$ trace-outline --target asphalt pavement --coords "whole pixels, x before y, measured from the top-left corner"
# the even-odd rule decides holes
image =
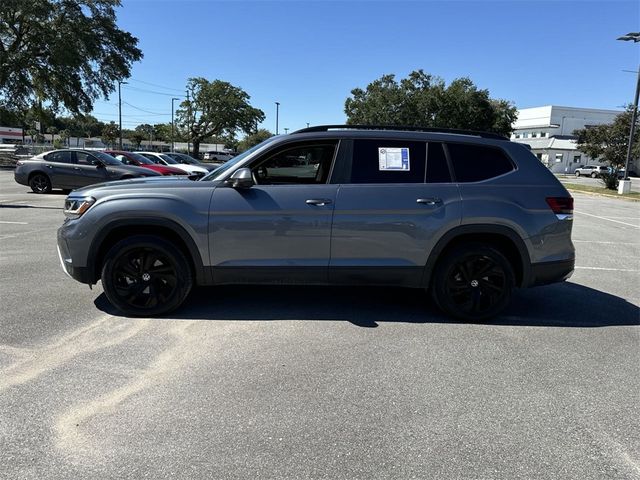
[[[394,289],[293,287],[233,287],[196,289],[185,307],[163,319],[122,318],[111,308],[98,284],[93,290],[64,276],[56,254],[55,233],[62,220],[63,194],[35,195],[13,181],[11,171],[0,171],[0,479],[254,478],[465,479],[640,479],[640,329],[640,203],[575,193],[574,241],[577,249],[577,271],[567,283],[518,291],[507,314],[487,324],[458,323],[443,317],[420,292]]]

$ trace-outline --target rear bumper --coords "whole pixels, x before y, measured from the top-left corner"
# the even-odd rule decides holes
[[[529,285],[530,287],[550,284],[565,281],[572,276],[575,266],[575,258],[572,259],[560,261],[531,264],[531,275]]]

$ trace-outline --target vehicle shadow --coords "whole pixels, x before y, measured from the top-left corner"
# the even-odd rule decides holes
[[[261,321],[284,320],[321,320],[346,321],[360,327],[375,328],[381,322],[424,323],[460,323],[439,312],[429,297],[419,290],[392,288],[354,287],[270,286],[222,286],[195,288],[182,308],[162,318],[192,320],[243,320]],[[587,328],[613,326],[632,326],[640,324],[640,308],[622,298],[577,284],[566,282],[561,284],[516,291],[511,305],[504,314],[483,324],[502,326],[573,327]],[[113,308],[103,293],[94,302],[97,308],[109,314],[119,315],[118,311]]]
[[[64,208],[63,206],[59,207],[46,206],[24,205],[23,205],[0,204],[0,209],[48,209],[63,210]]]

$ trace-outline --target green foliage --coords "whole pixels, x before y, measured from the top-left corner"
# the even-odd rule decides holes
[[[512,125],[517,117],[517,109],[507,100],[491,99],[488,90],[478,89],[469,78],[458,78],[446,86],[443,79],[427,74],[422,70],[411,72],[408,77],[397,82],[394,75],[385,75],[369,84],[366,89],[356,88],[351,91],[351,96],[345,102],[345,110],[348,124],[373,124],[467,129],[489,131],[508,136],[512,131]]]
[[[128,136],[128,137],[130,141],[134,144],[136,148],[140,148],[140,146],[141,142],[147,138],[143,133],[139,132],[135,132]]]
[[[181,107],[177,112],[178,125],[187,132],[189,141],[193,142],[193,153],[196,157],[199,152],[199,146],[206,138],[214,136],[229,139],[234,138],[236,131],[250,132],[258,122],[264,120],[264,112],[249,105],[250,96],[240,88],[220,80],[209,81],[203,78],[190,78],[187,87],[190,94],[190,100],[181,103]]]
[[[15,110],[22,110],[43,100],[49,102],[54,110],[63,107],[74,113],[90,112],[95,100],[114,91],[117,80],[129,77],[132,63],[142,58],[142,52],[137,47],[138,40],[129,33],[118,28],[116,24],[115,8],[120,6],[120,0],[1,0],[0,5],[0,105]]]
[[[260,129],[255,132],[247,135],[239,142],[237,148],[238,152],[243,152],[267,139],[274,135],[266,129]]]
[[[618,190],[619,180],[616,173],[604,173],[600,175],[600,180],[605,187],[610,190]]]
[[[108,146],[112,146],[119,137],[119,129],[117,124],[113,121],[105,125],[102,131],[101,139],[104,144]]]
[[[619,169],[625,165],[632,117],[633,107],[629,106],[626,111],[618,115],[611,124],[598,125],[574,131],[577,138],[578,149],[590,157],[595,159],[599,159],[608,163],[615,169]],[[632,154],[632,158],[640,158],[640,119],[636,117],[636,128],[634,139]]]

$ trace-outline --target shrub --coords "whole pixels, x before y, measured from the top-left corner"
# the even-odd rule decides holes
[[[603,173],[600,177],[601,181],[607,189],[612,190],[617,190],[618,188],[619,181],[616,173],[615,172],[611,173]]]

